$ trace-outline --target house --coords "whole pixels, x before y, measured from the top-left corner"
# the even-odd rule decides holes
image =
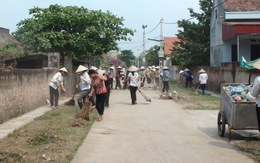
[[[211,16],[210,33],[210,65],[214,67],[220,67],[221,63],[230,62],[239,62],[242,56],[248,61],[256,59],[260,57],[260,0],[214,0],[212,12]]]
[[[162,65],[170,65],[168,66],[172,65],[170,58],[170,55],[174,54],[173,53],[173,47],[175,46],[174,43],[175,42],[179,41],[179,38],[177,37],[164,37],[164,51],[165,59],[167,60],[164,60],[164,64]]]

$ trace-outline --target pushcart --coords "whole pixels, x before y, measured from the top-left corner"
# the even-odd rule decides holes
[[[240,84],[229,83],[225,83],[221,85],[221,93],[220,106],[220,110],[218,113],[217,122],[218,132],[219,136],[224,137],[226,124],[228,125],[229,133],[229,140],[231,140],[232,129],[233,130],[254,130],[258,129],[258,123],[256,113],[256,103],[254,102],[248,101],[244,101],[238,102],[233,100],[228,93],[224,88],[224,87],[229,86],[237,86]]]

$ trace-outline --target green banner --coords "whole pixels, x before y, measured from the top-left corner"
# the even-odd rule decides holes
[[[257,60],[249,61],[247,62],[243,56],[242,55],[240,62],[240,67],[242,67],[248,69],[256,69],[252,66],[253,64],[254,63],[260,60],[260,58],[256,59]]]

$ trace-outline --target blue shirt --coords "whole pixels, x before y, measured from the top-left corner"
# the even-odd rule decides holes
[[[81,90],[85,90],[90,89],[91,85],[91,80],[87,72],[83,72],[85,73],[80,74],[80,84],[79,82],[80,88]],[[83,77],[85,81],[86,80],[88,82],[83,81],[82,79]]]
[[[169,70],[164,70],[163,72],[163,76],[162,80],[165,81],[169,81],[170,79],[170,74]]]

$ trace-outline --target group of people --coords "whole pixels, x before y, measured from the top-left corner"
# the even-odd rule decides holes
[[[104,71],[92,66],[88,72],[88,68],[81,65],[79,65],[76,71],[79,77],[79,82],[76,87],[80,89],[80,92],[77,99],[77,100],[79,108],[82,109],[83,105],[88,99],[92,104],[91,110],[97,109],[99,116],[97,120],[98,121],[102,121],[103,119],[104,110],[105,106],[109,107],[110,85],[110,79],[108,75]],[[51,81],[49,85],[50,93],[50,104],[52,108],[54,108],[58,107],[59,91],[58,87],[59,88],[66,93],[67,91],[65,88],[63,83],[64,77],[68,72],[65,67],[63,67],[55,74]],[[95,101],[94,98],[94,94],[95,96]]]
[[[185,81],[185,87],[188,88],[192,88],[194,86],[193,81],[194,78],[192,72],[187,68],[183,69],[185,70],[180,70],[180,80],[182,83],[184,79]],[[208,76],[205,70],[204,69],[200,69],[198,73],[199,73],[198,83],[197,84],[197,88],[201,88],[202,94],[202,95],[206,95],[206,92],[205,91],[208,78]]]

